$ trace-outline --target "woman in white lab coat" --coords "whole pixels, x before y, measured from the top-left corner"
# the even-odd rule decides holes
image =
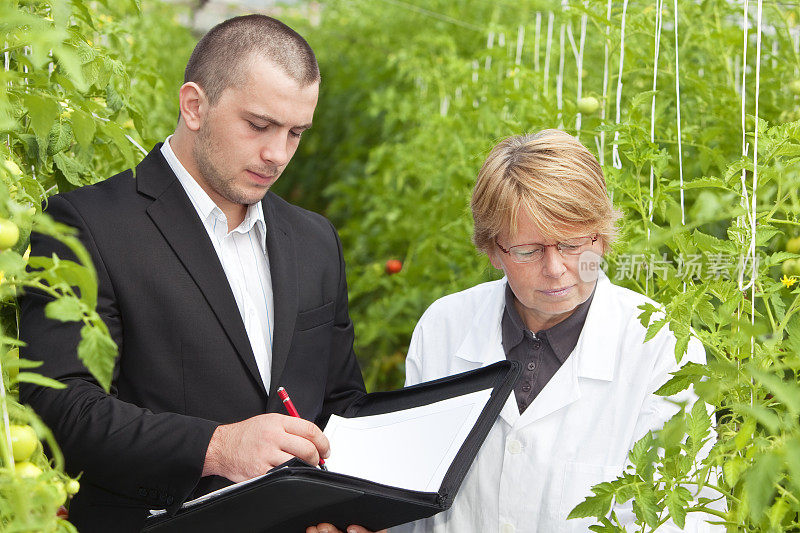
[[[566,520],[571,509],[591,493],[589,487],[621,475],[631,446],[649,431],[658,429],[679,409],[672,401],[692,403],[697,399],[690,390],[668,399],[653,394],[679,367],[674,354],[675,339],[666,327],[645,343],[646,329],[639,323],[640,305],[651,300],[639,294],[612,284],[599,268],[601,256],[610,248],[618,215],[608,197],[604,177],[596,158],[572,136],[556,130],[508,138],[493,149],[481,169],[471,198],[475,244],[506,277],[440,298],[425,312],[415,329],[406,362],[406,386],[477,368],[508,358],[521,361],[523,370],[518,383],[478,454],[450,510],[392,531],[533,533],[586,532],[591,520]],[[705,363],[703,346],[693,339],[682,362]],[[696,512],[687,517],[686,531],[712,531]],[[629,506],[614,509],[623,521],[633,520]],[[659,531],[678,530],[674,525],[665,524]]]

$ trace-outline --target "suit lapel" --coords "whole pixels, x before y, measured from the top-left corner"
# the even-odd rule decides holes
[[[268,193],[262,203],[267,228],[266,243],[272,281],[274,308],[274,323],[271,370],[271,382],[268,406],[270,411],[276,410],[282,412],[280,402],[274,392],[280,384],[280,380],[289,354],[298,308],[298,281],[295,245],[291,235],[289,224],[277,214],[274,204],[273,193]]]
[[[149,216],[200,289],[257,386],[266,394],[239,310],[222,266],[204,227],[183,188],[161,155],[159,143],[137,168],[137,185],[139,192],[155,199],[146,210]]]

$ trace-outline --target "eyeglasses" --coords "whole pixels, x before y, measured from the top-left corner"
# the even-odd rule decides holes
[[[508,254],[514,263],[531,263],[540,261],[544,257],[545,249],[549,247],[555,247],[562,256],[572,256],[579,255],[598,240],[598,235],[594,234],[588,236],[572,239],[554,244],[548,245],[535,243],[516,245],[506,249],[498,243],[495,238],[495,243],[502,252]]]

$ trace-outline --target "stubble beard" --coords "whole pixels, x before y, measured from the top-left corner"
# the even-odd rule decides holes
[[[236,185],[236,176],[226,176],[213,161],[224,161],[224,154],[216,148],[216,144],[208,134],[206,128],[201,127],[198,133],[198,137],[193,149],[193,156],[204,182],[219,195],[231,202],[242,205],[251,205],[261,201],[269,189],[264,189],[262,193],[255,193],[248,195],[246,191]]]

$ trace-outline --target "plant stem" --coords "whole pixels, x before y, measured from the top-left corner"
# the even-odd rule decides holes
[[[3,378],[2,367],[2,356],[0,356],[0,411],[2,411],[2,425],[3,433],[0,437],[0,455],[2,458],[4,466],[10,468],[14,468],[14,460],[12,451],[10,429],[10,421],[8,413],[8,409],[6,395],[6,386]],[[4,344],[0,344],[0,348],[4,347]],[[0,334],[3,334],[2,330],[0,330]]]

